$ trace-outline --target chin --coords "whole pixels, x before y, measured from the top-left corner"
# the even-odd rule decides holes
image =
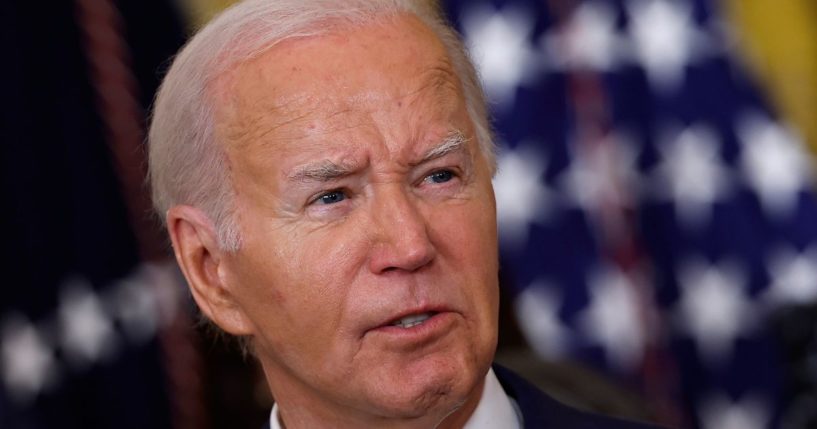
[[[479,365],[476,361],[439,356],[429,358],[392,368],[386,369],[388,376],[378,377],[378,381],[391,380],[387,383],[381,384],[376,395],[386,414],[403,418],[415,418],[432,414],[447,415],[463,405],[475,392],[476,388],[484,378],[490,364]]]

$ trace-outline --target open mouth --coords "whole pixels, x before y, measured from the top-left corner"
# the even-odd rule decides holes
[[[426,313],[415,314],[404,317],[394,321],[389,325],[404,328],[410,328],[421,324],[432,317],[437,313],[435,312],[424,312]]]

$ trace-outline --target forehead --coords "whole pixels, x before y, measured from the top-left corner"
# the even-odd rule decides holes
[[[434,114],[436,110],[450,110],[462,100],[460,84],[443,45],[432,31],[410,14],[379,18],[368,24],[336,28],[325,35],[289,40],[281,43],[259,57],[236,68],[217,82],[217,131],[229,147],[268,142],[273,136],[277,139],[302,139],[311,135],[331,132],[338,128],[355,126],[355,117],[364,122],[384,107],[423,104],[415,107],[427,116]]]

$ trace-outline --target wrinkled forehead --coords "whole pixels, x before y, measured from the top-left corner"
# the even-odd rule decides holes
[[[412,15],[399,15],[380,18],[365,24],[336,26],[326,34],[284,41],[253,60],[239,65],[220,77],[213,87],[215,96],[217,132],[226,144],[241,144],[262,139],[263,135],[301,121],[329,119],[332,115],[353,110],[400,103],[412,104],[422,100],[440,108],[462,101],[461,84],[442,43],[430,29]]]

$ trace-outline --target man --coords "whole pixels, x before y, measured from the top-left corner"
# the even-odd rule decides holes
[[[502,385],[491,366],[497,340],[498,266],[495,206],[491,182],[494,160],[484,100],[472,67],[454,33],[430,6],[421,1],[247,1],[225,12],[195,36],[174,61],[157,98],[150,134],[150,169],[156,209],[164,216],[178,261],[203,314],[227,333],[244,338],[261,365],[275,400],[270,426],[291,428],[340,427],[631,427],[564,408],[501,369]]]

